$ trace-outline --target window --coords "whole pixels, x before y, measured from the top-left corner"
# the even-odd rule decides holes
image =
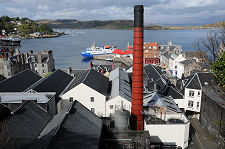
[[[42,64],[42,67],[44,67],[44,64]]]
[[[189,91],[189,97],[194,97],[194,91],[190,90]]]
[[[156,57],[156,55],[153,56]]]
[[[198,91],[198,96],[200,96],[200,91]]]
[[[149,50],[145,50],[144,53],[148,53]]]
[[[145,47],[142,48],[145,49]]]
[[[90,101],[93,102],[94,102],[94,97],[90,97]]]
[[[35,65],[36,68],[37,66],[37,64],[33,64]]]
[[[199,102],[197,102],[197,108],[199,108]]]
[[[177,69],[177,66],[175,66],[175,69]]]
[[[91,108],[91,112],[95,113],[95,108]]]
[[[153,46],[153,49],[157,49],[156,46]]]
[[[43,72],[44,73],[45,73],[44,69]]]
[[[157,53],[157,51],[154,51],[154,53]]]
[[[193,101],[188,101],[188,107],[193,107]]]
[[[151,47],[147,47],[150,49],[151,49]]]
[[[113,109],[113,105],[110,105],[110,109]]]
[[[69,97],[69,101],[72,102],[73,102],[73,97]]]

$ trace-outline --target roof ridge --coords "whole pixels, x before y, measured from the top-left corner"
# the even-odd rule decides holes
[[[185,88],[188,86],[193,79],[197,73],[196,72],[194,76],[193,74],[193,76],[186,86]]]
[[[50,77],[58,71],[61,69],[58,69],[56,70],[49,75],[45,77],[44,77],[33,84],[24,91],[25,92],[29,91],[31,89],[35,88],[37,86]]]
[[[201,87],[201,91],[202,89],[202,85],[198,75],[198,72],[197,74],[197,78]]]

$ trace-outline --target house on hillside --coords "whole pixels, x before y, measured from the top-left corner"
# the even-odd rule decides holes
[[[181,61],[178,63],[177,68],[177,78],[180,78],[190,76],[193,72],[194,70],[198,70],[202,69],[200,67],[194,59],[186,59],[188,60]]]

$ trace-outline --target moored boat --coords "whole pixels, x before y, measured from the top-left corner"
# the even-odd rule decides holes
[[[112,54],[112,53],[116,48],[115,46],[111,47],[107,45],[105,45],[101,47],[95,47],[95,44],[94,44],[90,47],[92,48],[87,48],[85,52],[84,50],[81,54],[83,57],[88,58],[93,58],[94,55],[99,55]]]
[[[4,46],[20,46],[21,39],[13,37],[3,37],[1,38],[0,39],[0,44]]]

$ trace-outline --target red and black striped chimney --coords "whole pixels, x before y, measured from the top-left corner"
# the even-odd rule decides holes
[[[136,130],[143,130],[143,14],[144,10],[143,5],[135,5],[134,8],[134,29],[133,48],[133,65],[132,84],[132,115],[131,126]]]

